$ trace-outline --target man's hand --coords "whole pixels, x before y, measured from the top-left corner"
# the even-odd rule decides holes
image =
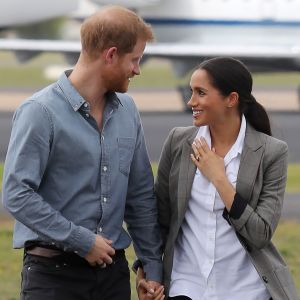
[[[111,264],[112,262],[112,257],[115,253],[115,250],[111,247],[112,243],[112,241],[104,238],[99,235],[96,235],[95,243],[94,244],[92,248],[89,252],[85,257],[85,258],[89,263],[89,264],[93,266],[107,264]]]
[[[164,288],[160,283],[153,281],[146,281],[145,276],[142,268],[138,268],[136,280],[136,287],[139,300],[163,300],[165,297],[164,292]]]

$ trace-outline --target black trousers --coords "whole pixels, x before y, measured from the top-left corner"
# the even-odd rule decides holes
[[[168,297],[168,300],[192,300],[192,299],[186,296],[177,296],[173,297]],[[272,300],[272,298],[269,299]]]
[[[177,296],[173,297],[168,297],[168,300],[192,300],[192,299],[186,296]]]
[[[178,296],[174,297],[168,297],[168,300],[192,300],[192,299],[186,296]],[[272,300],[272,298],[269,299]]]
[[[128,264],[123,250],[122,254],[114,258],[114,262],[105,268],[96,267],[92,267],[82,258],[75,254],[61,255],[54,258],[48,258],[27,254],[24,257],[21,288],[21,300],[130,300],[131,295],[130,286],[130,278]]]

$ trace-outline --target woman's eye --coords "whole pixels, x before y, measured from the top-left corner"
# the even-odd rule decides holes
[[[194,94],[198,94],[200,96],[204,96],[205,94],[205,92],[201,90],[197,89],[194,89],[194,91],[191,87],[190,90],[191,95]]]

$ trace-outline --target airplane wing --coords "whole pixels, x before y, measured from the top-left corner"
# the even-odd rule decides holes
[[[47,52],[70,53],[79,53],[81,48],[80,43],[77,41],[50,40],[45,40],[23,39],[0,39],[0,50],[32,52],[38,52],[36,53]]]
[[[218,45],[198,44],[176,43],[159,43],[157,44],[148,44],[145,51],[145,56],[160,57],[170,59],[172,60],[175,66],[175,71],[177,71],[178,75],[183,75],[205,59],[221,56],[233,57],[239,59],[245,63],[252,72],[263,72],[286,71],[300,71],[300,44],[292,46],[256,45]]]
[[[204,59],[220,56],[230,56],[240,59],[249,67],[251,71],[300,71],[300,45],[288,46],[283,46],[265,45],[261,46],[257,45],[218,45],[178,43],[151,43],[146,46],[143,58],[157,57],[169,59],[176,65],[181,66],[178,69],[178,75],[182,75],[187,71],[191,69]],[[81,46],[79,41],[47,40],[8,39],[0,39],[0,50],[14,51],[21,62],[25,61],[43,52],[50,52],[61,53],[65,55],[69,63],[74,64],[78,58]]]
[[[45,40],[23,39],[0,39],[0,51],[13,51],[17,57],[20,62],[24,62],[40,54],[45,52],[60,53],[65,55],[67,60],[71,64],[75,64],[79,56],[81,48],[80,42],[76,41],[50,40]]]

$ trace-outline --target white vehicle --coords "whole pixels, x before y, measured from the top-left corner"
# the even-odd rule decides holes
[[[112,4],[119,4],[135,10],[149,23],[153,26],[156,38],[156,42],[147,46],[143,57],[162,57],[171,60],[174,70],[178,76],[183,76],[205,58],[220,56],[231,56],[244,61],[252,72],[283,71],[300,71],[300,1],[296,0],[119,0],[92,0],[99,5]],[[64,53],[70,60],[74,62],[80,50],[80,43],[63,41],[9,40],[1,39],[0,44],[0,49],[17,51],[25,54],[29,52],[37,53],[47,51]]]

